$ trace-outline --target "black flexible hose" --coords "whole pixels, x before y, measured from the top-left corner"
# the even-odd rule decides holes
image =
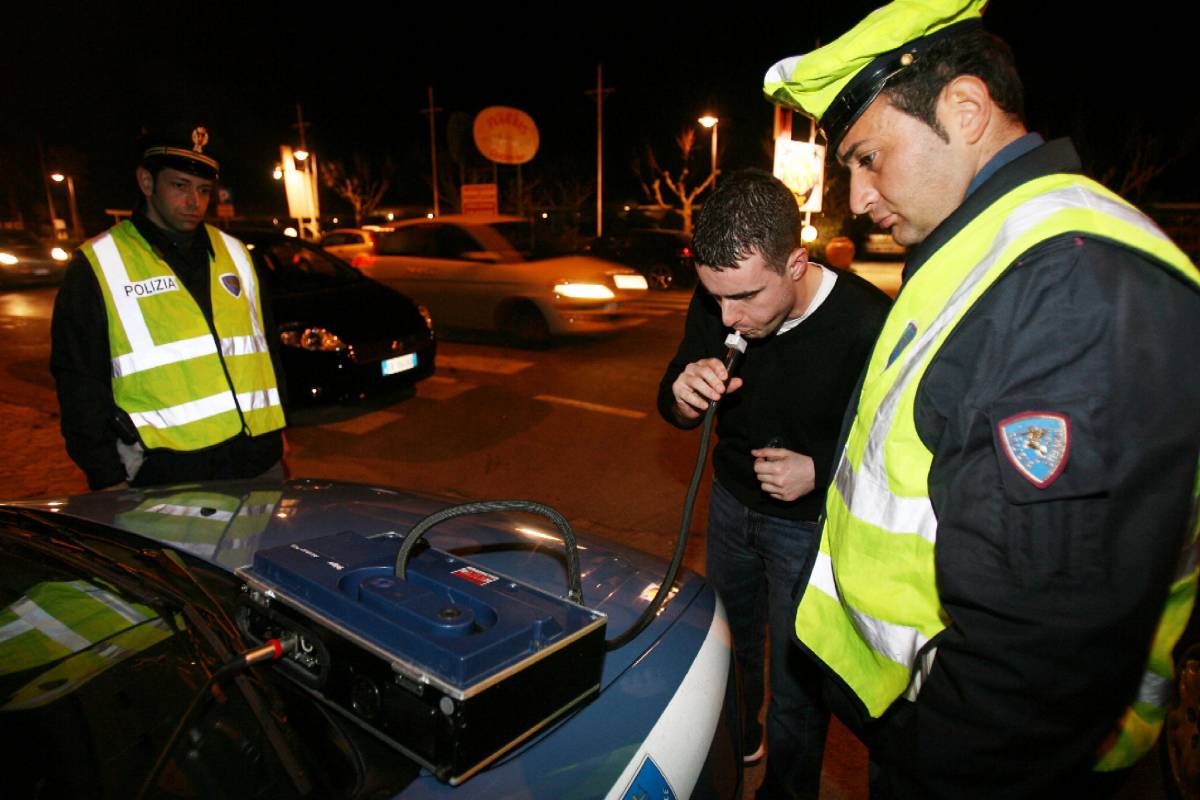
[[[562,535],[567,556],[568,586],[568,599],[577,603],[582,602],[581,573],[576,542],[572,529],[564,516],[553,508],[533,501],[519,500],[493,500],[468,503],[448,507],[428,516],[416,524],[405,536],[396,557],[395,572],[397,578],[405,580],[405,566],[411,550],[429,529],[446,520],[463,516],[500,511],[521,511],[539,514],[553,520]]]
[[[654,598],[640,616],[628,629],[617,636],[606,640],[606,650],[612,651],[626,644],[638,635],[654,618],[663,604],[676,578],[684,556],[696,497],[707,458],[707,454],[716,406],[716,402],[710,402],[704,417],[701,441],[696,463],[685,501],[684,511],[674,553],[667,572]]]

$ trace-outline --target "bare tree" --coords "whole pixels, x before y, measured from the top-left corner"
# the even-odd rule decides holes
[[[691,177],[689,166],[696,142],[695,129],[686,129],[675,138],[675,143],[679,149],[681,157],[681,166],[677,176],[661,166],[650,146],[646,146],[644,173],[640,162],[635,162],[634,170],[647,197],[658,206],[665,209],[678,207],[683,220],[684,233],[691,235],[693,210],[696,198],[714,183],[715,174],[710,174],[696,186],[689,188],[688,183]],[[664,186],[674,196],[669,203],[663,192]]]
[[[326,186],[334,190],[336,194],[350,203],[354,211],[356,226],[361,226],[366,218],[379,204],[384,194],[389,187],[393,167],[390,161],[385,161],[379,168],[372,168],[371,164],[360,154],[354,154],[353,159],[353,171],[347,171],[342,162],[335,160],[327,160],[321,163],[321,175]]]

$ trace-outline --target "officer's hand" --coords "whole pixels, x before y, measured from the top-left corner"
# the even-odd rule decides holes
[[[719,400],[725,393],[736,391],[743,383],[740,377],[733,378],[726,389],[725,382],[729,377],[722,362],[715,358],[708,358],[688,364],[672,384],[672,391],[676,402],[675,413],[683,421],[695,421],[705,412],[710,401]]]
[[[808,456],[782,448],[769,447],[751,450],[751,454],[755,457],[754,470],[763,490],[770,496],[781,501],[790,502],[813,491],[815,487],[815,466],[813,460]]]

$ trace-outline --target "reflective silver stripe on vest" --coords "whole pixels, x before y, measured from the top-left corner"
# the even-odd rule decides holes
[[[232,512],[222,510],[218,510],[208,506],[188,506],[176,504],[160,503],[143,510],[147,513],[154,513],[182,517],[191,517],[220,522],[227,522],[233,518]]]
[[[131,413],[130,416],[136,427],[151,427],[162,429],[179,426],[209,418],[216,415],[237,409],[233,393],[226,391],[214,395],[159,410]]]
[[[222,231],[218,232],[239,274],[241,283],[250,306],[250,317],[255,337],[265,340],[263,336],[263,331],[260,325],[257,312],[257,295],[255,273],[251,264],[247,259],[241,242]]]
[[[91,642],[71,629],[27,597],[23,597],[9,608],[29,627],[25,630],[33,629],[72,652],[77,652],[91,646]]]
[[[275,387],[268,389],[237,394],[237,401],[240,407],[244,410],[259,410],[280,405],[278,391]]]
[[[1172,688],[1172,680],[1147,670],[1143,675],[1137,694],[1137,701],[1164,709],[1170,700]]]
[[[268,344],[266,338],[260,335],[247,336],[226,337],[221,339],[221,352],[223,356],[240,356],[268,352]]]
[[[92,241],[92,248],[110,289],[110,293],[126,337],[134,353],[154,348],[155,344],[150,334],[136,296],[127,296],[115,289],[129,283],[129,277],[111,233],[106,233]]]
[[[908,346],[906,356],[873,418],[860,469],[855,471],[844,448],[833,483],[853,517],[895,534],[915,534],[932,543],[936,543],[936,519],[929,497],[907,498],[896,495],[889,490],[884,451],[901,397],[935,347],[941,335],[967,307],[973,292],[1015,240],[1062,211],[1085,208],[1119,219],[1165,241],[1169,239],[1137,210],[1080,186],[1071,186],[1036,196],[1016,207],[1001,224],[988,250],[958,286],[932,323]],[[918,629],[877,620],[843,603],[859,632],[871,649],[898,663],[914,666],[918,653],[928,640]],[[932,665],[935,651],[928,652],[907,693],[914,698]],[[838,596],[830,563],[827,588],[822,581],[809,582],[837,600]]]
[[[211,335],[203,335],[194,338],[153,346],[114,358],[112,364],[114,377],[128,376],[137,372],[216,353],[216,346]]]

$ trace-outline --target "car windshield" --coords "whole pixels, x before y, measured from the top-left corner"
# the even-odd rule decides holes
[[[19,230],[0,230],[0,247],[34,247],[40,244],[39,240],[27,231]]]
[[[230,620],[236,613],[239,583],[223,571],[182,554],[166,555],[103,529],[79,527],[65,518],[0,512],[0,768],[4,775],[6,797],[134,797],[145,782],[185,711],[215,668],[246,647]],[[267,667],[252,671],[249,688],[232,679],[221,684],[219,696],[204,698],[169,752],[148,794],[182,797],[238,797],[251,785],[257,797],[300,794],[297,787],[307,781],[316,796],[353,798],[367,785],[398,791],[417,774],[417,767],[366,734],[324,712],[312,698]],[[270,719],[288,719],[284,733]],[[288,759],[315,767],[297,771]]]
[[[282,238],[277,239],[255,240],[248,238],[247,242],[265,280],[270,282],[274,291],[283,292],[322,288],[362,279],[361,273],[331,254],[295,240]]]

